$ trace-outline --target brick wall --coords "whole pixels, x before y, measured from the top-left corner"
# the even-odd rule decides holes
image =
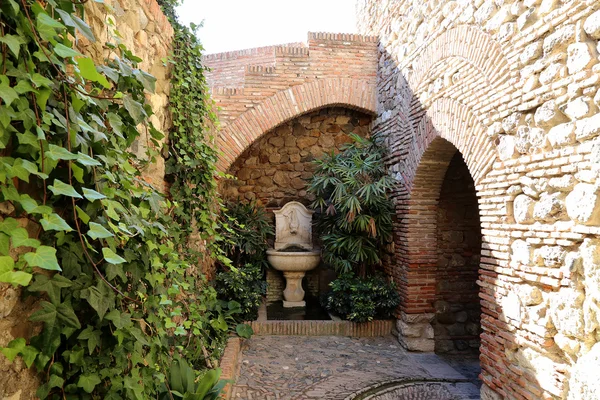
[[[429,323],[433,318],[436,281],[437,211],[442,179],[456,149],[460,151],[476,185],[481,223],[482,246],[478,280],[482,313],[481,358],[484,399],[536,399],[549,398],[588,399],[600,397],[600,381],[588,371],[599,368],[600,351],[598,323],[600,268],[600,213],[599,184],[600,145],[599,78],[600,3],[594,0],[541,0],[509,1],[475,0],[437,2],[358,0],[359,32],[380,37],[377,116],[372,132],[385,137],[392,154],[387,164],[402,184],[395,194],[397,218],[395,264],[388,268],[403,289],[399,328],[404,344],[410,348],[433,349],[434,333]]]
[[[437,255],[436,286],[434,307],[436,316],[432,322],[435,336],[435,351],[441,353],[472,352],[479,350],[479,343],[481,308],[479,302],[477,281],[481,247],[481,232],[477,200],[474,184],[466,165],[457,151],[449,164],[442,184],[437,209]]]
[[[309,33],[307,44],[297,43],[204,56],[204,63],[213,70],[208,75],[213,98],[220,109],[218,113],[222,128],[217,141],[219,149],[223,152],[219,166],[224,172],[258,138],[266,132],[305,113],[328,106],[343,106],[371,114],[375,113],[375,91],[377,52],[377,41],[375,37],[355,35],[320,33]]]

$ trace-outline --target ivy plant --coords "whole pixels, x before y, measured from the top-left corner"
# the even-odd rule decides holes
[[[189,227],[175,195],[171,201],[146,181],[140,171],[158,157],[163,136],[148,120],[153,111],[144,97],[154,90],[155,78],[137,67],[141,60],[121,43],[117,32],[107,45],[114,57],[101,64],[77,50],[78,39],[95,40],[92,30],[84,21],[84,1],[62,1],[5,0],[0,3],[0,195],[3,213],[0,220],[0,281],[24,288],[27,294],[39,297],[38,307],[29,320],[41,324],[41,333],[29,340],[18,337],[1,350],[6,358],[22,357],[27,367],[35,366],[43,382],[36,394],[41,398],[66,398],[141,399],[158,398],[169,385],[174,354],[191,366],[193,377],[205,374],[201,370],[212,367],[229,331],[228,316],[240,308],[222,304],[195,265],[196,260],[183,251]],[[202,179],[195,181],[195,194],[183,198],[180,205],[207,199],[214,190],[214,155],[201,132],[209,121],[191,118],[198,124],[195,136],[177,135],[180,108],[174,107],[175,142],[206,149],[206,153],[187,151],[186,166],[201,165]],[[142,130],[148,133],[147,154],[142,159],[130,150]],[[192,215],[210,228],[214,221],[208,213]],[[201,69],[201,65],[183,66],[176,63],[199,60],[174,58],[176,68]],[[192,182],[182,171],[176,172],[179,182]],[[174,80],[175,95],[187,82]],[[205,108],[205,87],[199,100]]]

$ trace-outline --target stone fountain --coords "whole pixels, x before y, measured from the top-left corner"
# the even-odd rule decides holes
[[[317,267],[320,261],[321,249],[314,249],[312,241],[312,217],[313,211],[309,210],[299,202],[292,201],[287,203],[279,210],[274,211],[276,219],[276,237],[274,248],[267,250],[267,258],[272,267],[282,272],[286,281],[286,287],[283,293],[284,297],[283,306],[288,308],[305,306],[304,296],[305,292],[302,287],[302,280],[306,272]]]

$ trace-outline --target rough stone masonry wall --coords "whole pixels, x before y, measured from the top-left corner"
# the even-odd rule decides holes
[[[160,60],[169,54],[173,34],[173,30],[155,0],[104,0],[104,3],[90,2],[86,3],[86,20],[91,27],[97,40],[95,44],[87,43],[84,38],[78,38],[78,45],[83,54],[89,54],[97,63],[112,55],[102,46],[109,38],[108,18],[112,18],[122,36],[122,40],[133,53],[143,59],[140,68],[151,73],[157,78],[155,94],[148,94],[148,98],[155,114],[151,119],[156,128],[166,132],[170,125],[170,118],[167,107],[169,90],[168,69]],[[21,291],[6,284],[0,283],[0,346],[4,346],[17,337],[30,337],[39,332],[41,326],[26,321],[36,308],[31,297],[25,302],[20,301]],[[25,365],[18,357],[13,364],[0,355],[0,399],[13,400],[27,400],[34,399],[39,382],[33,369],[26,369]],[[164,162],[160,158],[158,163],[150,166],[144,173],[144,177],[159,188],[164,188]],[[38,231],[37,226],[23,218],[19,223],[33,235]],[[142,155],[141,146],[145,146],[143,132],[138,145],[138,152]],[[9,212],[0,203],[0,220],[3,212]]]
[[[368,126],[373,117],[357,111],[341,108],[325,108],[301,116],[280,126],[257,140],[237,159],[228,172],[236,178],[225,182],[222,192],[223,197],[231,199],[256,200],[260,204],[268,208],[279,208],[290,201],[300,201],[308,207],[312,199],[306,190],[307,182],[311,178],[316,167],[314,160],[334,151],[338,152],[343,144],[351,142],[350,132],[364,137],[370,133]]]
[[[359,32],[380,37],[378,80],[378,117],[372,130],[386,137],[392,153],[388,165],[402,183],[395,196],[397,213],[396,263],[391,271],[403,287],[400,317],[404,324],[422,327],[422,336],[405,341],[406,346],[432,349],[432,336],[426,327],[433,314],[437,239],[435,214],[442,180],[455,148],[461,152],[477,187],[482,233],[482,247],[479,278],[482,313],[481,358],[484,399],[600,399],[600,331],[598,324],[600,313],[600,148],[599,79],[600,2],[596,0],[487,0],[427,1],[358,0]]]

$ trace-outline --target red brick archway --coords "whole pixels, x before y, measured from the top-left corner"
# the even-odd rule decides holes
[[[219,161],[218,166],[221,171],[226,171],[229,167],[251,144],[265,133],[282,124],[298,116],[317,109],[334,106],[340,106],[358,110],[374,116],[376,107],[374,85],[368,81],[346,78],[327,78],[291,87],[285,90],[280,91],[244,113],[228,125],[219,133],[218,142],[218,147],[222,152]]]

